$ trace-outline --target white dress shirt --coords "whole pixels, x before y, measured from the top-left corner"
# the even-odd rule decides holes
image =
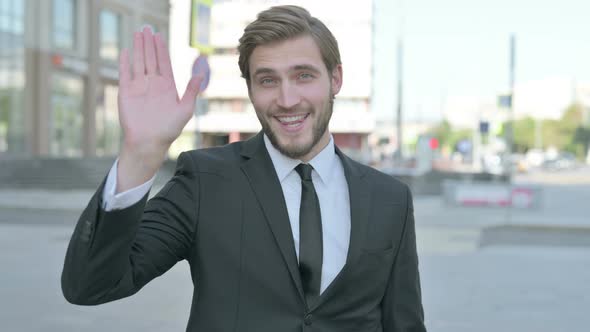
[[[138,202],[150,189],[155,181],[156,175],[155,175],[145,183],[141,185],[121,193],[116,193],[117,181],[117,174],[118,158],[114,163],[108,174],[102,196],[103,208],[106,211],[117,210],[126,208]]]
[[[321,282],[321,293],[326,289],[339,273],[345,264],[349,247],[351,225],[349,192],[341,161],[335,152],[334,139],[330,136],[330,142],[321,152],[308,162],[313,167],[312,180],[319,200],[321,212],[323,240],[323,258]],[[272,161],[282,188],[288,212],[297,257],[299,257],[299,212],[301,200],[301,180],[294,168],[302,161],[289,158],[280,153],[270,142],[266,135],[264,135],[264,143]],[[153,184],[155,176],[146,183],[122,193],[115,194],[117,173],[117,160],[109,172],[103,193],[103,208],[107,211],[126,208],[139,201],[149,190]]]
[[[340,159],[335,152],[334,140],[330,136],[330,142],[321,152],[308,162],[313,167],[312,180],[319,200],[321,213],[323,240],[323,259],[320,292],[323,292],[334,279],[343,267],[346,261],[349,246],[351,225],[349,193],[343,167]],[[265,145],[269,153],[282,188],[288,211],[297,257],[299,257],[299,216],[301,200],[301,180],[295,168],[301,161],[289,158],[280,153],[270,142],[265,134],[264,139]]]

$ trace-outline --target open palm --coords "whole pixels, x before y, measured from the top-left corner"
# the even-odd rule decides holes
[[[202,78],[198,77],[191,79],[182,98],[178,96],[171,66],[169,54],[165,43],[159,34],[153,35],[150,29],[146,27],[143,31],[135,33],[134,38],[133,67],[132,76],[128,50],[122,50],[119,67],[119,117],[124,135],[125,144],[133,146],[147,145],[168,146],[179,136],[183,128],[192,116],[194,104]]]

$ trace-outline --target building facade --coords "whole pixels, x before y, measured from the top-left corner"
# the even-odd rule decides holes
[[[169,1],[163,0],[1,0],[0,5],[0,159],[40,157],[61,158],[79,158],[89,156],[113,156],[119,151],[120,133],[117,111],[118,72],[118,57],[121,49],[131,44],[133,33],[146,25],[168,36]]]

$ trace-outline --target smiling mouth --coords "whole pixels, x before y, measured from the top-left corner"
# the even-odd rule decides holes
[[[297,129],[302,126],[303,121],[309,116],[309,113],[306,114],[297,115],[285,116],[275,116],[276,119],[280,122],[282,126],[286,127],[288,129]]]

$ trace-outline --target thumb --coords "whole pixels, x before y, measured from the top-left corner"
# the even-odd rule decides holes
[[[198,75],[200,76],[195,76],[190,79],[187,85],[186,89],[180,102],[184,105],[193,105],[198,93],[200,92],[200,87],[202,82],[204,78],[203,77],[203,76]]]

